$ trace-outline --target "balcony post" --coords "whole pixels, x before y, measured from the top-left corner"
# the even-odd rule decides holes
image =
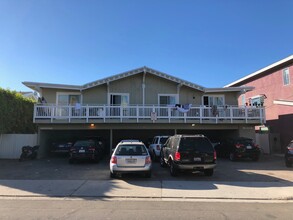
[[[232,124],[233,122],[233,108],[234,107],[230,106],[230,118]]]
[[[89,107],[87,103],[86,110],[86,121],[88,124],[89,118]]]
[[[200,118],[200,123],[202,123],[203,112],[203,108],[204,107],[200,106],[200,116],[199,114]]]
[[[171,107],[168,107],[168,118],[170,124],[171,121]]]
[[[137,120],[137,124],[139,121],[139,108],[137,104],[136,107],[136,112]]]
[[[104,123],[106,120],[106,114],[107,114],[106,110],[106,106],[104,104],[103,109],[103,113],[104,111],[103,116]]]
[[[68,107],[69,109],[68,108],[69,112],[68,110],[68,115],[69,119],[68,117],[69,124],[71,122],[72,110],[72,106],[69,105]]]
[[[55,108],[52,104],[50,108],[52,113],[51,114],[51,123],[53,123],[53,117],[55,116],[56,112],[56,105]]]
[[[262,110],[264,109],[260,108],[259,107],[260,115],[260,121],[262,125],[263,123],[263,113],[262,115],[263,111]]]
[[[123,119],[122,121],[123,113],[123,108],[120,104],[120,120],[122,123]]]
[[[247,124],[248,122],[248,110],[246,106],[245,108],[245,118]]]

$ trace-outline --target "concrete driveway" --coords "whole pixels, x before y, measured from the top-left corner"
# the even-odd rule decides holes
[[[104,160],[97,164],[84,162],[75,164],[69,164],[67,158],[54,158],[20,162],[16,160],[0,160],[0,196],[17,197],[79,197],[86,198],[90,197],[107,198],[140,198],[144,199],[148,198],[167,199],[215,199],[278,200],[284,200],[288,201],[293,199],[293,168],[286,168],[282,157],[270,156],[263,156],[260,161],[256,162],[248,161],[231,162],[225,159],[219,159],[217,168],[212,177],[207,177],[198,173],[182,173],[177,177],[171,177],[168,168],[161,168],[158,163],[154,163],[152,178],[145,178],[141,176],[133,175],[129,175],[116,179],[110,179],[109,174],[108,160]]]
[[[171,177],[168,168],[161,168],[158,162],[153,162],[153,175],[151,179],[147,179],[141,176],[135,175],[128,175],[123,177],[123,179],[140,180],[150,181],[151,180],[170,180],[199,181],[228,181],[271,182],[286,181],[293,182],[293,169],[285,167],[283,157],[281,156],[264,156],[257,162],[247,160],[232,162],[227,159],[218,158],[218,162],[217,167],[212,177],[207,177],[199,173],[182,173],[177,177]],[[31,161],[31,160],[20,162],[16,160],[0,160],[0,179],[13,180],[109,180],[109,160],[105,158],[98,163],[81,162],[69,165],[67,157],[56,157],[54,158],[40,159]]]

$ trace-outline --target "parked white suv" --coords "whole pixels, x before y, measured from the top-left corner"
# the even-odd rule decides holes
[[[151,156],[154,161],[158,158],[160,157],[161,146],[165,144],[165,143],[169,137],[170,136],[155,136],[153,139],[152,143],[150,144],[148,149]]]

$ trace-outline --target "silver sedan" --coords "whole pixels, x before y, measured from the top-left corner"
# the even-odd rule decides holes
[[[127,142],[123,141],[123,142],[118,143],[111,157],[110,162],[110,177],[114,178],[117,174],[128,173],[141,173],[145,174],[146,177],[151,177],[151,171],[152,163],[151,158],[146,147],[142,142],[136,141],[132,142],[132,141]]]

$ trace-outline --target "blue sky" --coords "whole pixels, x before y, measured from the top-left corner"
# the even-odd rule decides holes
[[[244,76],[293,54],[293,20],[292,16],[293,0],[159,0],[0,0],[0,87],[6,89],[26,91],[30,90],[20,82],[26,81],[80,85],[116,74],[144,66],[152,68],[206,87],[222,87]]]

